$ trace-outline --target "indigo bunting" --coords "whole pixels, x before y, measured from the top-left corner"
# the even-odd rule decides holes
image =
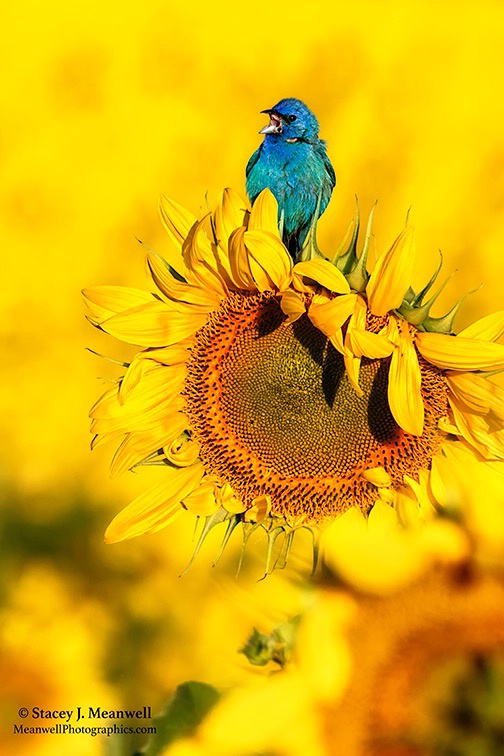
[[[294,259],[302,247],[315,215],[320,216],[326,208],[336,181],[335,172],[326,152],[326,142],[318,137],[319,125],[315,116],[303,102],[294,98],[284,98],[272,108],[262,111],[270,116],[270,123],[258,132],[265,135],[262,143],[249,160],[246,170],[246,189],[252,204],[262,189],[269,188],[277,200],[279,207],[279,221],[283,217],[283,241]]]

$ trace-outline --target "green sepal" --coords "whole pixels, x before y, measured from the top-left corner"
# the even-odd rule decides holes
[[[408,322],[416,326],[425,325],[425,323],[429,318],[429,313],[431,308],[441,293],[452,276],[449,276],[435,294],[425,303],[420,305],[412,306],[404,302],[398,310],[398,311],[404,318]],[[420,294],[416,296],[417,301],[422,301],[419,298]],[[424,291],[428,290],[426,286]]]
[[[229,517],[229,513],[225,509],[221,507],[212,515],[206,517],[201,534],[200,535],[191,559],[179,577],[181,577],[185,575],[193,563],[201,548],[204,541],[211,530]]]
[[[298,615],[288,621],[280,625],[272,631],[269,635],[260,632],[255,628],[246,643],[238,652],[243,653],[251,664],[255,666],[264,666],[271,662],[277,663],[279,666],[284,667],[290,659],[295,642],[297,628],[301,617]]]
[[[455,318],[461,306],[467,297],[477,292],[481,287],[478,288],[464,294],[459,300],[445,316],[438,318],[426,318],[423,324],[426,331],[444,334],[453,334],[454,332],[453,326]]]
[[[320,258],[325,258],[325,257],[318,247],[316,239],[316,232],[320,209],[322,190],[318,196],[317,203],[306,242],[297,257],[296,262],[305,261]]]
[[[357,251],[357,245],[360,226],[360,211],[357,196],[356,199],[356,211],[354,227],[350,243],[347,249],[343,254],[335,256],[335,263],[337,268],[345,275],[354,267],[358,260]]]
[[[164,710],[153,719],[152,723],[157,731],[151,736],[147,745],[141,752],[143,756],[157,756],[162,753],[166,747],[178,739],[191,736],[201,722],[218,701],[221,694],[212,686],[203,682],[189,681],[178,686],[173,697]]]
[[[421,291],[418,294],[414,294],[414,297],[407,301],[413,306],[420,306],[422,303],[424,298],[432,287],[437,279],[442,267],[443,263],[443,258],[441,250],[439,250],[440,259],[437,267],[431,278]],[[413,290],[410,288],[412,292]]]
[[[372,222],[375,209],[377,204],[376,201],[369,215],[366,231],[365,239],[362,251],[354,266],[346,276],[347,281],[352,289],[356,291],[361,292],[365,290],[369,279],[369,275],[367,271],[367,261],[372,233]]]

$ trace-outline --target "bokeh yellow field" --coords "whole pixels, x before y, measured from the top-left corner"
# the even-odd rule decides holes
[[[266,121],[258,112],[287,95],[304,99],[317,115],[339,180],[332,201],[318,228],[321,249],[334,250],[352,218],[357,193],[363,215],[378,201],[375,223],[377,252],[389,244],[403,226],[408,208],[417,233],[417,282],[423,285],[443,250],[446,276],[457,271],[440,300],[439,315],[467,291],[483,285],[468,301],[458,320],[459,326],[502,306],[504,230],[504,103],[502,97],[504,7],[501,2],[390,2],[240,4],[147,0],[143,3],[24,1],[3,10],[0,86],[3,116],[0,125],[0,227],[3,242],[0,309],[2,349],[1,434],[2,530],[0,636],[0,749],[21,755],[102,754],[99,738],[12,736],[19,706],[131,708],[150,704],[157,711],[179,682],[198,678],[224,687],[249,672],[237,651],[252,625],[274,624],[299,602],[294,590],[281,575],[257,584],[257,569],[249,569],[237,583],[232,576],[236,551],[212,571],[210,545],[185,577],[179,578],[191,551],[192,528],[185,523],[139,541],[104,547],[101,535],[112,516],[156,477],[156,470],[111,480],[107,469],[113,449],[101,448],[90,454],[87,413],[114,368],[85,351],[86,346],[121,360],[127,352],[84,321],[79,289],[100,283],[146,286],[142,253],[135,236],[162,253],[166,244],[157,214],[158,197],[163,191],[197,214],[225,185],[244,192],[244,166],[261,139],[257,133]],[[125,755],[142,745],[142,740],[123,743]]]

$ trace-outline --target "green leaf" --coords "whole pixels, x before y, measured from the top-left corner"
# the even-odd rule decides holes
[[[206,715],[217,702],[220,694],[214,687],[205,683],[190,681],[178,686],[172,699],[161,713],[153,719],[153,725],[156,729],[156,733],[152,735],[147,745],[142,752],[145,756],[158,756],[166,746],[172,743],[177,739],[191,735]]]

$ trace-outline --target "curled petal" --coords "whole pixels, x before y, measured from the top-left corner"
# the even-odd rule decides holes
[[[190,283],[195,284],[205,289],[209,289],[220,298],[224,297],[227,292],[225,280],[219,270],[219,262],[216,247],[212,245],[205,231],[208,215],[192,227],[183,247],[184,260],[188,270],[186,278]]]
[[[197,459],[199,455],[200,449],[199,445],[194,441],[187,438],[187,434],[181,434],[168,445],[164,446],[164,452],[167,458],[170,462],[178,467],[186,467],[193,464]]]
[[[287,316],[290,323],[293,323],[306,313],[306,305],[303,296],[299,293],[292,290],[288,290],[283,293],[281,300],[281,309]]]
[[[374,468],[370,468],[362,473],[362,477],[377,487],[387,487],[391,485],[392,481],[390,476],[383,467],[378,467]]]
[[[186,266],[182,254],[182,246],[189,234],[190,230],[197,221],[194,215],[173,200],[161,195],[159,209],[160,215],[163,226],[174,246],[169,252],[165,252],[168,262],[174,269],[185,277],[187,272]]]
[[[262,522],[269,514],[271,510],[271,495],[263,495],[254,499],[252,506],[248,509],[246,511],[244,518],[246,522]]]
[[[188,425],[187,417],[181,413],[176,411],[167,414],[160,420],[159,424],[150,430],[128,433],[125,437],[114,455],[111,465],[110,472],[114,476],[131,469],[152,455],[153,450],[157,450],[172,442],[173,438],[177,438]]]
[[[312,303],[309,309],[308,314],[312,324],[330,338],[337,332],[350,317],[354,310],[357,298],[357,294],[345,294],[320,304]]]
[[[220,505],[217,501],[215,493],[216,486],[214,482],[207,482],[205,478],[198,488],[183,499],[182,504],[187,510],[196,515],[206,517],[213,514],[218,510]]]
[[[312,260],[299,262],[294,266],[293,271],[294,276],[298,281],[302,278],[306,278],[313,281],[334,293],[343,294],[350,294],[350,287],[344,275],[331,263],[327,260],[323,259],[314,259]]]

